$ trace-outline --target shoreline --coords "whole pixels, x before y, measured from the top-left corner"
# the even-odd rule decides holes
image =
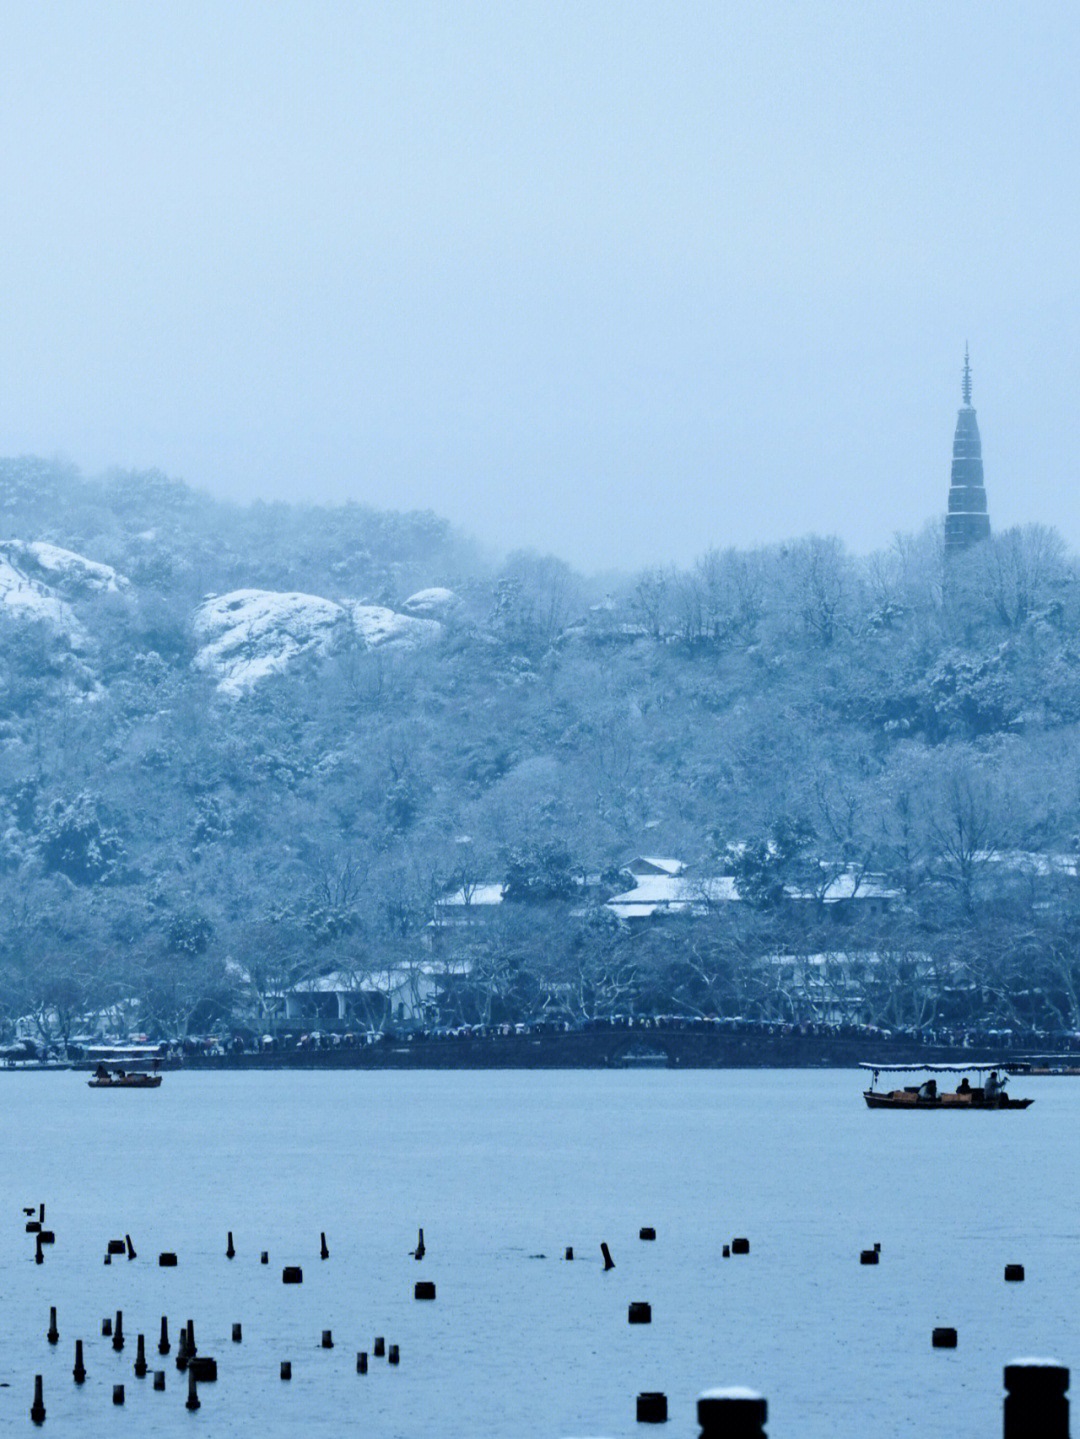
[[[991,1060],[1007,1068],[1041,1061],[1080,1071],[1080,1054],[1059,1053],[1050,1058],[1045,1041],[997,1048],[988,1043],[970,1047],[954,1044],[923,1044],[912,1038],[895,1036],[731,1033],[649,1027],[546,1034],[420,1038],[409,1042],[392,1040],[356,1047],[294,1048],[214,1054],[194,1053],[161,1062],[161,1070],[241,1070],[406,1069],[410,1070],[491,1069],[641,1069],[854,1068],[864,1062],[918,1066],[940,1063],[960,1064]],[[21,1065],[17,1068],[94,1068],[90,1060],[73,1060],[50,1066]]]

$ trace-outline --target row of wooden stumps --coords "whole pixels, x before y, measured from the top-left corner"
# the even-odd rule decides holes
[[[1004,1439],[1069,1439],[1068,1369],[1052,1359],[1018,1359],[1004,1368]],[[696,1404],[700,1439],[766,1439],[767,1400],[756,1392],[743,1387],[714,1388],[701,1394]],[[637,1421],[650,1423],[667,1422],[667,1397],[661,1393],[641,1393],[637,1399]],[[34,1397],[30,1412],[31,1421],[40,1426],[46,1417],[43,1393],[43,1375],[35,1375]],[[186,1407],[193,1411],[200,1407],[194,1369],[188,1369],[189,1389]],[[124,1404],[124,1385],[113,1386],[113,1404]],[[357,1356],[357,1372],[366,1372],[366,1353]],[[155,1373],[155,1389],[164,1389],[164,1372]],[[283,1361],[281,1379],[291,1378],[291,1365]],[[396,1346],[392,1346],[388,1361],[396,1363]]]

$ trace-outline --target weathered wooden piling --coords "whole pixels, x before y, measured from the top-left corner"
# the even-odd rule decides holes
[[[738,1255],[748,1255],[750,1252],[750,1246],[748,1238],[744,1237],[734,1237],[731,1242],[731,1253],[733,1256]]]
[[[1069,1383],[1069,1369],[1052,1358],[1023,1358],[1012,1361],[1004,1370],[1004,1385],[1007,1393],[1004,1402],[1004,1439],[1029,1439],[1036,1435],[1041,1439],[1069,1439],[1069,1405],[1067,1394]]]
[[[41,1225],[39,1221],[35,1220],[30,1220],[26,1222],[25,1228],[25,1232],[31,1234],[36,1234],[40,1233]]]
[[[391,1344],[388,1349],[387,1360],[389,1365],[398,1365],[400,1357],[398,1344]]]
[[[291,1380],[292,1374],[291,1361],[281,1361],[280,1366],[280,1379],[284,1381]]]
[[[697,1400],[697,1415],[700,1432],[699,1439],[766,1439],[764,1427],[767,1417],[767,1400],[757,1392],[740,1386],[716,1388],[703,1392]]]
[[[436,1286],[434,1282],[430,1281],[417,1281],[414,1287],[414,1299],[419,1300],[426,1300],[433,1301],[436,1297]]]
[[[107,1252],[110,1256],[115,1255],[122,1255],[126,1254],[126,1245],[124,1239],[113,1239],[108,1241],[107,1246]]]
[[[198,1410],[201,1406],[197,1391],[197,1383],[194,1371],[189,1368],[188,1373],[188,1392],[185,1404],[186,1409],[190,1411]]]
[[[124,1346],[123,1326],[122,1321],[122,1312],[117,1309],[113,1326],[112,1339],[112,1346],[115,1352],[120,1352]]]
[[[55,1233],[50,1230],[42,1229],[38,1231],[38,1244],[42,1246],[55,1244]]]
[[[666,1393],[652,1391],[646,1391],[638,1394],[636,1400],[636,1419],[638,1423],[666,1423],[668,1418],[668,1405]]]
[[[943,1326],[934,1328],[932,1332],[932,1348],[956,1348],[958,1339],[956,1328]]]
[[[111,1265],[112,1261],[112,1256],[107,1250],[103,1259],[104,1265]],[[40,1255],[42,1251],[39,1244],[38,1249],[38,1254]]]
[[[629,1303],[628,1316],[628,1324],[651,1324],[651,1305],[647,1302],[637,1301]]]
[[[321,1345],[322,1349],[333,1349],[332,1331],[329,1329],[322,1330]]]
[[[186,1327],[182,1325],[180,1331],[177,1351],[175,1363],[178,1371],[182,1372],[187,1369],[188,1360],[187,1335]]]
[[[189,1318],[186,1322],[187,1348],[187,1355],[189,1363],[194,1359],[198,1352],[197,1346],[195,1340],[194,1324],[193,1319]]]
[[[57,1325],[57,1311],[56,1306],[50,1306],[50,1314],[49,1327],[47,1333],[47,1341],[52,1345],[57,1344],[59,1337],[59,1333]]]
[[[643,1241],[655,1241],[656,1237],[656,1231],[653,1226],[642,1227],[639,1231],[639,1239]]]
[[[161,1320],[160,1334],[158,1346],[158,1354],[164,1356],[170,1352],[170,1343],[168,1333],[168,1325],[167,1316],[162,1315]]]
[[[604,1261],[604,1271],[607,1272],[613,1269],[615,1265],[610,1253],[609,1247],[606,1242],[602,1242],[600,1247]]]
[[[242,1343],[242,1325],[239,1323],[233,1323],[231,1336],[233,1343]]]
[[[125,1234],[125,1248],[128,1261],[133,1260],[137,1257],[136,1252],[129,1234]]]
[[[1024,1266],[1020,1264],[1006,1264],[1004,1270],[1004,1278],[1006,1282],[1022,1282],[1025,1278],[1025,1273]]]
[[[877,1265],[879,1261],[878,1251],[874,1249],[860,1251],[860,1264],[870,1266]]]
[[[358,1351],[356,1358],[356,1372],[359,1374],[364,1374],[368,1372],[368,1355],[366,1351]]]
[[[382,1336],[376,1336],[373,1343],[373,1357],[384,1357],[385,1353],[385,1338]]]
[[[423,1228],[421,1226],[418,1231],[418,1239],[416,1247],[413,1253],[413,1257],[418,1261],[422,1260],[426,1251]]]
[[[108,1317],[104,1317],[101,1322],[101,1337],[110,1337],[112,1334],[112,1320]]]
[[[731,1252],[730,1245],[724,1244],[722,1247],[722,1258],[726,1259],[730,1257]]]
[[[328,1259],[329,1255],[325,1232],[320,1232],[320,1259],[324,1260]]]
[[[188,1372],[189,1376],[193,1376],[198,1383],[216,1382],[218,1376],[216,1359],[210,1356],[202,1355],[189,1357]]]
[[[260,1263],[263,1265],[269,1265],[269,1255],[268,1251],[262,1251],[260,1257]]]
[[[35,1254],[35,1264],[40,1265],[44,1262],[44,1253],[42,1241],[40,1232],[36,1235]]]
[[[233,1232],[228,1230],[227,1238],[226,1257],[231,1260],[235,1257],[235,1248],[233,1240]]]
[[[154,1391],[164,1391],[166,1386],[165,1381],[165,1370],[158,1370],[153,1372],[153,1387]]]
[[[74,1383],[81,1384],[86,1380],[86,1371],[84,1363],[83,1348],[83,1342],[81,1338],[75,1340],[75,1349],[73,1373]]]
[[[137,1349],[136,1358],[134,1364],[134,1373],[137,1378],[141,1378],[145,1377],[148,1368],[145,1354],[145,1340],[143,1332],[137,1335]]]
[[[284,1284],[301,1284],[303,1281],[303,1275],[301,1267],[297,1266],[287,1266],[283,1269],[282,1276],[282,1280]]]
[[[177,1267],[177,1257],[176,1252],[166,1251],[160,1253],[158,1257],[158,1263],[159,1267]]]
[[[44,1202],[40,1202],[38,1210],[38,1215],[39,1223],[44,1224],[45,1218],[45,1206]]]
[[[39,1374],[34,1377],[34,1396],[30,1411],[30,1418],[34,1424],[40,1425],[45,1421],[46,1411],[43,1399],[43,1376]]]
[[[125,1389],[123,1384],[114,1384],[112,1392],[112,1401],[115,1406],[123,1406],[125,1402]]]

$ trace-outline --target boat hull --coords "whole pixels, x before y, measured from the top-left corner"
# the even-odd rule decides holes
[[[885,1093],[864,1090],[864,1099],[870,1109],[977,1111],[981,1112],[1002,1110],[1025,1109],[1035,1102],[1030,1098],[1016,1099],[1000,1096],[988,1101],[980,1098],[962,1097],[952,1094],[938,1096],[932,1099],[923,1097],[909,1091],[896,1091]]]
[[[162,1075],[141,1075],[139,1076],[127,1076],[122,1079],[92,1079],[88,1081],[88,1086],[92,1088],[135,1088],[142,1089],[159,1087],[162,1081]]]

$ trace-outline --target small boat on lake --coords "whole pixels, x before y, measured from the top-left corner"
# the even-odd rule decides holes
[[[161,1073],[137,1072],[130,1072],[122,1070],[109,1071],[100,1065],[93,1078],[88,1081],[88,1086],[94,1088],[136,1088],[143,1089],[159,1087],[162,1081]]]
[[[864,1099],[870,1109],[919,1110],[977,1110],[981,1111],[1025,1109],[1035,1102],[1030,1098],[1013,1099],[1005,1091],[1005,1066],[998,1062],[972,1062],[965,1065],[947,1064],[901,1065],[864,1062],[859,1068],[872,1071],[870,1088],[864,1091]],[[880,1075],[890,1073],[924,1076],[919,1082],[888,1090],[876,1088]],[[937,1074],[962,1076],[952,1090],[938,1083]],[[981,1083],[970,1085],[968,1074],[975,1074]]]

